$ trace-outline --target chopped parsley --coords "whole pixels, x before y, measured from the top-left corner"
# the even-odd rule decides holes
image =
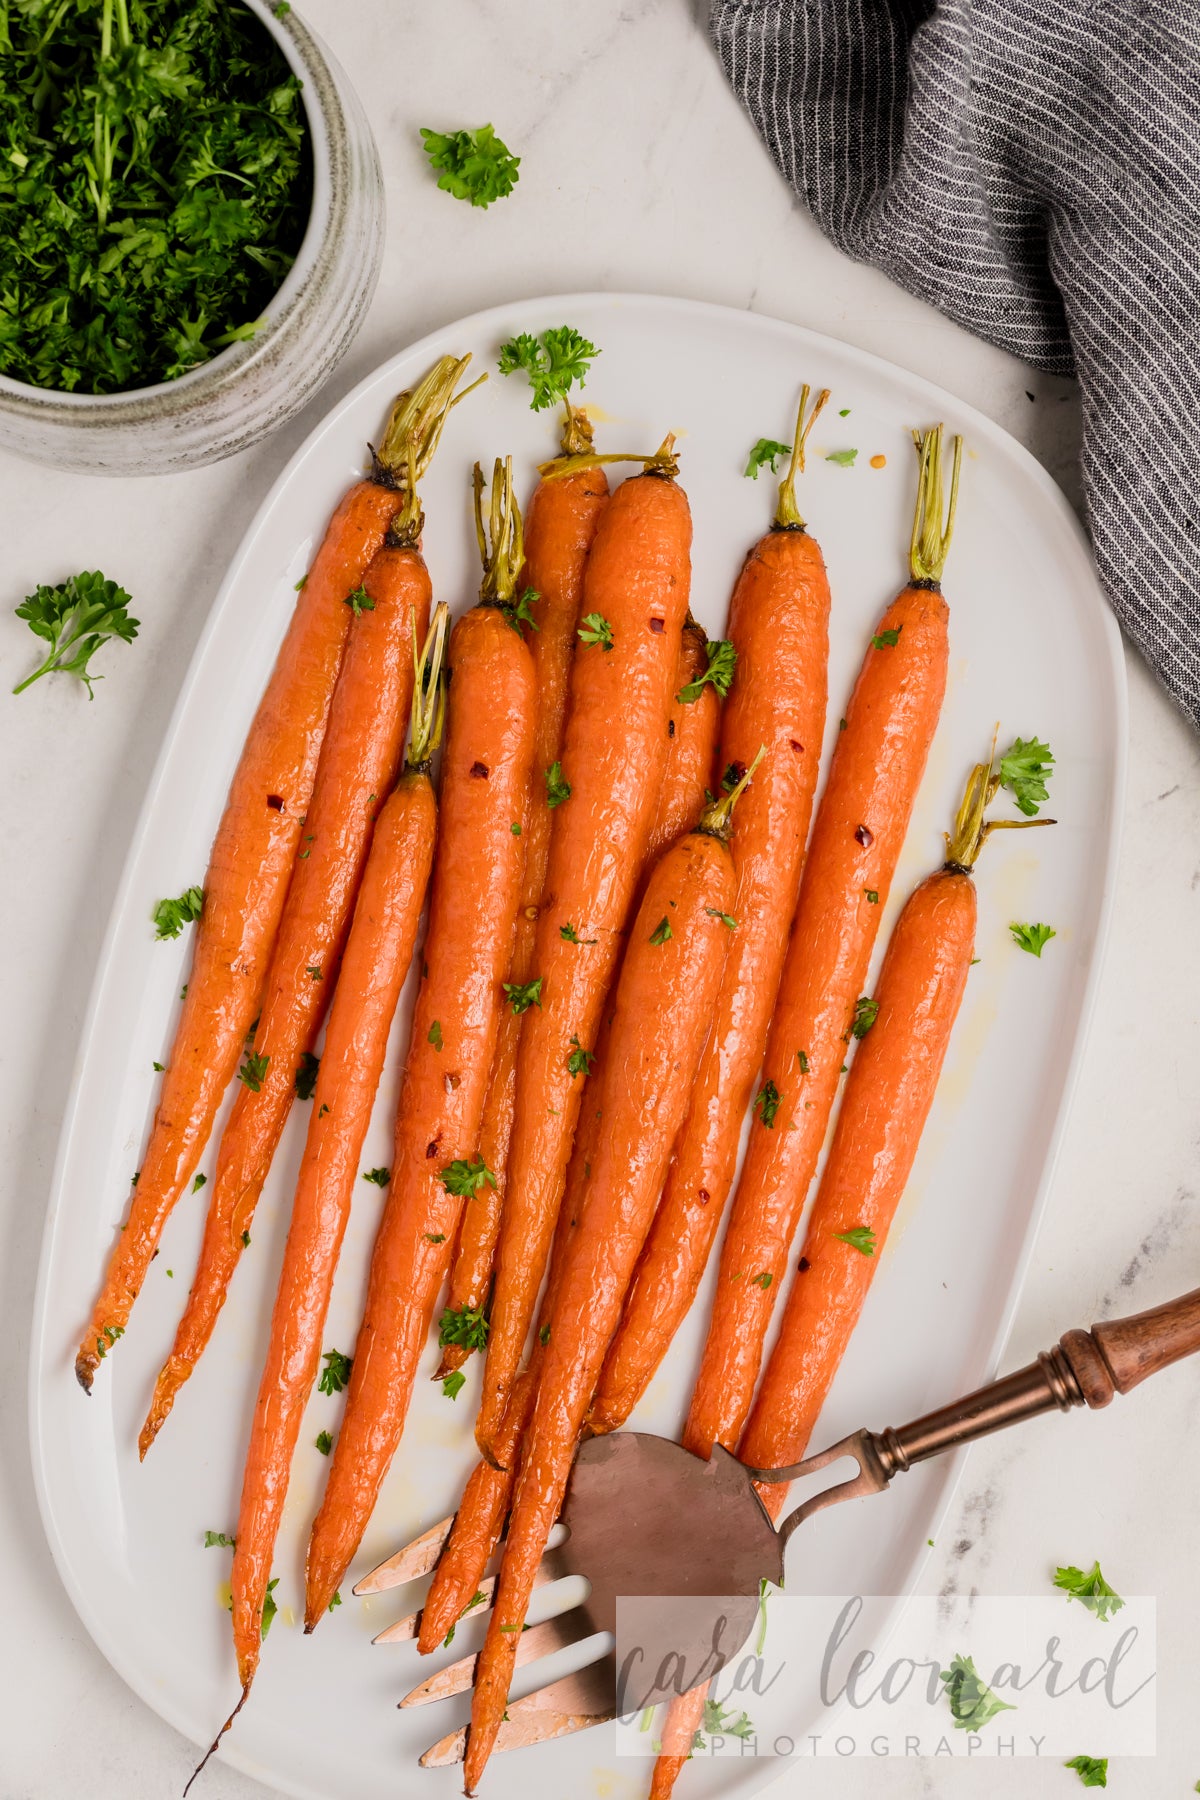
[[[541,597],[538,591],[530,587],[526,587],[518,598],[502,605],[500,609],[506,621],[518,635],[522,635],[522,627],[527,624],[533,631],[540,631],[540,626],[533,614],[532,607]]]
[[[1093,1787],[1106,1788],[1108,1758],[1096,1758],[1080,1755],[1064,1763],[1064,1767],[1075,1771],[1079,1776],[1082,1785],[1086,1788]],[[1200,1791],[1199,1783],[1196,1791]]]
[[[442,1384],[442,1392],[444,1397],[455,1399],[465,1384],[466,1378],[461,1370],[453,1370],[445,1377]],[[450,1634],[445,1641],[448,1643],[453,1634],[454,1627],[452,1625]]]
[[[551,1332],[551,1324],[548,1322],[541,1326],[538,1335],[540,1344],[544,1347],[549,1344]]]
[[[441,1170],[440,1179],[448,1193],[462,1197],[474,1197],[485,1184],[495,1189],[497,1185],[496,1177],[486,1165],[481,1155],[468,1159],[457,1159]]]
[[[1097,1560],[1086,1572],[1075,1566],[1057,1567],[1053,1585],[1067,1594],[1068,1598],[1077,1599],[1101,1621],[1107,1622],[1115,1612],[1124,1607],[1124,1601],[1103,1577]]]
[[[1053,770],[1054,758],[1049,745],[1035,738],[1030,740],[1016,739],[1007,753],[1000,759],[999,770],[1001,784],[1009,788],[1020,811],[1027,816],[1036,816],[1041,804],[1049,800],[1047,781]]]
[[[774,474],[777,470],[779,459],[791,456],[791,446],[776,440],[760,438],[751,450],[743,473],[744,477],[757,480],[760,468],[766,467]]]
[[[745,1740],[754,1736],[754,1727],[745,1711],[736,1714],[731,1711],[727,1713],[721,1703],[711,1700],[705,1700],[702,1729],[713,1735],[731,1736]]]
[[[339,1607],[343,1604],[339,1589],[335,1591],[327,1609],[328,1612],[332,1612],[335,1608]]]
[[[855,464],[858,452],[857,448],[850,448],[833,452],[826,455],[825,460],[838,466],[845,467],[851,467]]]
[[[897,646],[902,626],[880,632],[871,637],[871,647],[876,650]]]
[[[1040,959],[1045,945],[1058,934],[1047,925],[1040,923],[1014,923],[1010,924],[1009,929],[1017,945],[1024,951]]]
[[[754,1100],[752,1111],[758,1115],[763,1125],[769,1128],[774,1128],[776,1117],[783,1097],[773,1080],[767,1080]]]
[[[545,770],[545,781],[548,807],[552,809],[563,803],[571,794],[570,784],[563,779],[561,761],[556,761]]]
[[[160,900],[154,908],[152,916],[156,929],[157,940],[173,939],[179,936],[185,924],[198,920],[201,916],[203,904],[203,888],[193,885],[176,898]]]
[[[427,1040],[437,1052],[442,1052],[444,1040],[440,1021],[434,1020],[429,1029],[427,1036]]]
[[[836,1239],[843,1242],[865,1256],[874,1256],[877,1236],[870,1227],[858,1226],[841,1233],[833,1234]]]
[[[328,1457],[333,1447],[333,1438],[327,1430],[322,1430],[315,1440],[315,1446],[322,1455]]]
[[[294,1077],[294,1085],[297,1098],[303,1101],[312,1100],[320,1065],[320,1058],[311,1052],[303,1052]]]
[[[867,888],[863,890],[866,899],[869,904],[879,904],[879,894],[877,890]]]
[[[424,1233],[423,1236],[426,1241],[433,1244],[440,1244],[446,1242],[445,1233]]]
[[[490,123],[472,130],[462,129],[447,134],[421,128],[424,149],[432,167],[438,174],[438,187],[456,197],[483,208],[511,193],[518,180],[519,158],[512,155]]]
[[[573,1077],[577,1075],[588,1075],[595,1060],[594,1054],[583,1048],[577,1035],[572,1035],[569,1041],[573,1048],[567,1060],[568,1071]]]
[[[323,1354],[325,1366],[318,1383],[318,1391],[331,1396],[343,1390],[349,1382],[354,1359],[335,1349]]]
[[[90,699],[94,698],[94,682],[102,677],[89,671],[90,659],[110,638],[132,643],[138,633],[139,621],[129,616],[130,594],[96,570],[71,577],[57,586],[39,585],[15,610],[16,616],[26,622],[34,635],[50,646],[40,666],[11,690],[18,695],[43,675],[58,672],[74,675],[86,685]],[[10,312],[11,293],[0,295],[0,373],[5,370],[6,324],[15,323]],[[11,244],[23,239],[29,223],[25,221],[19,234],[14,229],[7,238]],[[0,209],[4,201],[5,179],[0,173]],[[15,161],[15,152],[10,149],[8,161]]]
[[[507,376],[523,369],[528,375],[532,392],[531,410],[545,410],[566,396],[571,385],[584,386],[591,363],[601,351],[574,328],[564,326],[546,330],[540,337],[527,333],[519,334],[501,346],[498,363],[499,373]]]
[[[596,944],[599,939],[581,939],[573,923],[569,922],[559,928],[560,937],[564,940],[575,945],[588,946]]]
[[[773,1274],[769,1271],[762,1271],[752,1279],[752,1285],[756,1285],[765,1291],[771,1287],[773,1279]]]
[[[204,1547],[218,1547],[235,1548],[236,1540],[234,1536],[220,1532],[206,1530],[204,1534]]]
[[[355,617],[360,617],[364,611],[375,611],[375,602],[367,593],[364,587],[360,585],[349,593],[345,599],[345,604],[350,607]]]
[[[615,645],[611,623],[598,611],[584,615],[582,624],[577,631],[577,635],[586,646],[598,644],[606,651],[611,651]]]
[[[316,965],[310,965],[306,967],[306,974],[314,981],[320,982],[323,978],[322,968]]]
[[[206,1185],[206,1176],[202,1172],[195,1175],[192,1185],[192,1194],[197,1192]]]
[[[383,1188],[387,1186],[391,1179],[391,1169],[386,1167],[376,1167],[362,1173],[362,1179]]]
[[[277,1587],[279,1578],[274,1578],[268,1582],[264,1600],[260,1633],[260,1638],[264,1642],[278,1610],[273,1591]]]
[[[809,1060],[806,1052],[802,1050],[798,1050],[796,1054],[801,1074],[808,1074],[810,1066]]]
[[[483,1305],[473,1308],[464,1304],[459,1308],[448,1307],[442,1312],[438,1329],[438,1340],[441,1347],[457,1345],[471,1351],[481,1351],[486,1348],[488,1336],[488,1321]]]
[[[679,704],[689,704],[697,700],[705,685],[711,683],[720,696],[725,697],[728,693],[737,662],[737,652],[732,642],[725,640],[709,640],[706,645],[707,667],[701,676],[686,684],[675,696]]]
[[[718,919],[731,931],[737,931],[739,922],[730,914],[714,907],[705,907],[705,913]]]
[[[514,1015],[520,1015],[534,1005],[541,1006],[541,992],[544,978],[539,976],[523,984],[502,983],[503,993],[510,1003]]]
[[[856,1001],[850,1031],[855,1038],[861,1040],[873,1026],[879,1013],[879,1002],[868,996],[862,996]]]
[[[673,938],[673,932],[668,919],[665,915],[651,935],[649,941],[652,945],[659,946]]]
[[[238,1078],[252,1093],[260,1092],[270,1064],[270,1055],[249,1052],[237,1072]]]
[[[950,1669],[940,1672],[939,1678],[945,1686],[946,1695],[956,1728],[977,1731],[1001,1710],[1016,1710],[1011,1705],[1000,1700],[984,1682],[977,1672],[972,1657],[957,1655],[951,1659]]]

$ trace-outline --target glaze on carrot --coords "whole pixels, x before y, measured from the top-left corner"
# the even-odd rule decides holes
[[[498,464],[493,490],[493,536],[483,600],[456,623],[450,642],[447,738],[441,768],[440,839],[423,961],[399,1103],[392,1176],[371,1263],[366,1307],[355,1350],[346,1408],[309,1544],[305,1628],[310,1632],[324,1615],[355,1553],[400,1439],[419,1359],[449,1264],[465,1196],[491,1177],[478,1155],[479,1129],[513,939],[522,875],[521,841],[511,830],[526,791],[532,754],[534,686],[530,651],[506,618],[516,574],[511,558],[516,528],[510,469]]]
[[[233,1634],[243,1695],[254,1678],[262,1642],[262,1614],[302,1416],[318,1377],[324,1328],[338,1260],[355,1193],[362,1194],[360,1158],[375,1099],[395,1009],[409,968],[432,865],[438,806],[428,771],[440,737],[444,700],[442,662],[449,610],[440,605],[416,667],[412,743],[404,772],[382,805],[361,884],[329,1019],[273,1311],[271,1328],[246,1457],[231,1579]]]
[[[527,1433],[494,1604],[479,1661],[464,1768],[465,1792],[474,1793],[502,1722],[520,1634],[537,1570],[562,1499],[589,1400],[658,1196],[710,1023],[729,941],[719,916],[732,906],[735,882],[726,840],[731,799],[706,811],[699,827],[664,851],[654,869],[633,924],[614,999],[611,1049],[601,1096],[602,1122],[596,1157],[552,1312],[534,1411]]]
[[[400,502],[395,451],[437,392],[457,379],[468,359],[444,358],[413,392],[398,400],[371,478],[355,483],[336,509],[306,580],[237,767],[211,855],[182,1010],[164,1074],[155,1118],[126,1221],[113,1246],[99,1297],[77,1353],[75,1368],[81,1387],[90,1392],[97,1365],[125,1328],[169,1214],[194,1174],[222,1097],[237,1067],[247,1032],[256,1015],[313,786],[336,681],[353,615],[346,603],[381,544]]]
[[[349,607],[353,620],[294,869],[265,985],[262,1011],[246,1054],[255,1057],[254,1085],[241,1085],[220,1141],[199,1264],[170,1355],[160,1373],[138,1446],[143,1459],[210,1339],[240,1256],[249,1243],[254,1212],[297,1092],[297,1075],[310,1054],[337,979],[343,944],[377,812],[396,779],[408,722],[417,652],[428,630],[430,578],[418,545],[424,520],[415,483],[425,471],[444,416],[430,407],[420,422],[422,435],[399,448],[412,476],[404,500]],[[441,396],[444,409],[452,400],[448,386]]]
[[[578,1112],[582,1081],[569,1068],[573,1038],[581,1051],[591,1051],[650,828],[667,752],[667,721],[689,591],[691,525],[687,499],[674,479],[675,465],[666,445],[657,465],[619,486],[602,513],[587,564],[580,641],[572,672],[568,720],[561,763],[544,772],[547,799],[555,801],[545,893],[534,952],[535,974],[543,983],[540,1006],[529,1011],[522,1031],[505,1209],[497,1248],[495,1280],[477,1438],[484,1454],[495,1460],[494,1443],[523,1352],[548,1254]]]
[[[954,469],[946,524],[942,524],[942,436],[940,427],[920,439],[920,471],[910,558],[911,580],[885,612],[863,661],[819,806],[769,1037],[750,1139],[721,1251],[713,1311],[682,1442],[695,1453],[707,1456],[715,1442],[734,1450],[748,1415],[760,1367],[763,1343],[833,1104],[873,946],[941,708],[946,679],[948,610],[939,583],[951,535],[961,445],[955,440]]]
[[[746,1110],[762,1059],[797,899],[825,728],[830,595],[823,557],[799,514],[794,491],[808,433],[828,397],[824,390],[809,411],[807,386],[801,392],[790,467],[782,484],[773,527],[748,554],[732,594],[728,630],[738,658],[722,716],[720,765],[727,781],[736,781],[762,743],[767,755],[738,808],[730,847],[737,882],[730,947],[713,1025],[660,1201],[588,1419],[595,1434],[620,1427],[641,1398],[696,1295],[732,1183]]]
[[[534,491],[525,519],[523,584],[532,627],[527,632],[537,691],[533,776],[519,823],[525,855],[525,870],[509,982],[519,986],[532,976],[537,925],[545,881],[552,817],[542,773],[560,759],[586,560],[609,489],[603,469],[592,464],[558,477],[551,466]],[[465,1209],[446,1305],[450,1312],[478,1311],[486,1302],[502,1208],[515,1097],[517,1052],[524,1016],[508,1009],[502,1015],[480,1138],[480,1152],[496,1176],[496,1186],[475,1195]],[[567,408],[562,435],[563,456],[583,455],[591,445],[591,428],[583,411]],[[468,1345],[446,1344],[436,1380],[461,1367],[471,1353]]]
[[[972,871],[983,844],[993,830],[1036,828],[1054,821],[1039,819],[985,821],[986,810],[1000,785],[991,760],[974,767],[947,848],[946,861],[915,888],[896,921],[877,984],[878,1013],[854,1054],[839,1115],[784,1311],[779,1338],[768,1361],[738,1453],[742,1461],[761,1468],[781,1468],[800,1460],[877,1273],[889,1230],[912,1170],[966,984],[974,951],[977,903]],[[777,1512],[787,1492],[786,1483],[760,1487],[766,1503]]]

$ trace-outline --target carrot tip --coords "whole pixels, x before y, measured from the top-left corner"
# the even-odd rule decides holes
[[[95,1359],[81,1353],[76,1359],[75,1366],[75,1373],[78,1384],[87,1395],[91,1395],[96,1364]]]

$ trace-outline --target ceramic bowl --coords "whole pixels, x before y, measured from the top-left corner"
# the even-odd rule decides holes
[[[293,267],[263,314],[254,339],[234,344],[200,367],[170,382],[100,396],[41,389],[0,375],[0,446],[69,471],[117,475],[175,472],[213,462],[249,446],[299,410],[323,384],[347,350],[364,317],[378,280],[384,237],[383,185],[377,149],[359,100],[339,64],[293,8],[277,18],[267,0],[243,0],[275,39],[300,82],[311,142],[313,199],[308,225]]]

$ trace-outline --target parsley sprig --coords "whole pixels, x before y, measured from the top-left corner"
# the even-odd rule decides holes
[[[424,150],[434,170],[439,174],[437,187],[482,209],[511,193],[517,182],[520,158],[513,155],[489,123],[472,130],[462,129],[445,134],[421,127]]]
[[[569,389],[574,385],[583,386],[592,362],[600,353],[599,349],[574,328],[565,326],[547,329],[538,337],[529,333],[518,334],[501,347],[498,361],[499,373],[507,376],[522,370],[527,373],[532,391],[530,406],[535,411],[548,409],[560,400],[565,400]]]
[[[719,694],[724,698],[728,693],[737,661],[737,652],[732,642],[709,640],[706,646],[707,667],[699,677],[685,685],[678,693],[676,697],[680,704],[690,704],[697,700],[705,685],[711,683]]]
[[[1068,1598],[1078,1600],[1102,1622],[1108,1622],[1113,1614],[1124,1607],[1125,1602],[1104,1578],[1099,1564],[1096,1560],[1088,1571],[1073,1565],[1057,1567],[1053,1585],[1067,1594]]]
[[[98,571],[81,573],[56,586],[40,585],[14,610],[38,638],[50,645],[41,665],[11,690],[18,695],[44,675],[57,672],[76,675],[87,687],[89,698],[94,699],[94,682],[103,678],[89,670],[90,659],[110,638],[131,643],[137,636],[140,622],[127,613],[132,598],[124,589]],[[0,370],[3,366],[5,321],[4,300],[0,296]]]
[[[177,897],[160,900],[155,906],[152,916],[156,929],[155,935],[158,940],[172,939],[178,937],[186,924],[200,919],[203,905],[203,889],[199,886],[192,886]]]

